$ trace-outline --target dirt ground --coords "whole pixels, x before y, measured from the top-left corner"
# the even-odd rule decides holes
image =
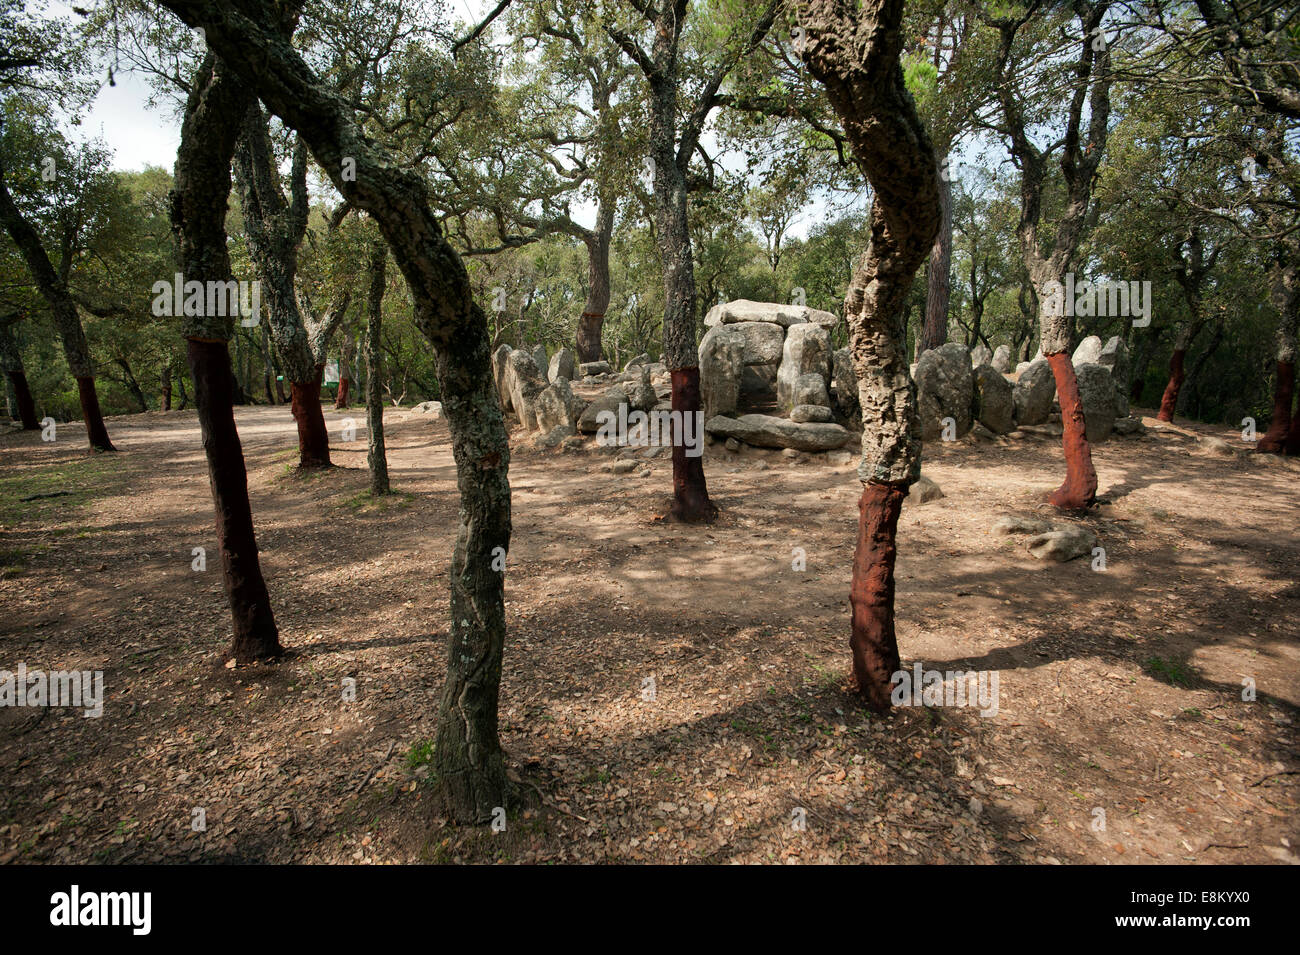
[[[386,415],[394,498],[376,506],[366,496],[364,411],[328,412],[336,469],[299,475],[288,407],[239,409],[259,546],[287,658],[280,664],[228,669],[229,614],[222,590],[206,473],[193,412],[152,413],[108,420],[119,455],[89,456],[79,424],[60,425],[55,443],[15,431],[0,437],[0,668],[103,670],[106,698],[102,719],[63,709],[0,708],[0,862],[507,862],[1296,863],[1300,682],[1299,463],[1195,453],[1197,426],[1109,440],[1094,450],[1104,503],[1085,518],[1107,552],[1104,572],[1087,559],[1045,564],[990,528],[1001,515],[1049,516],[1040,501],[1062,477],[1060,442],[1047,436],[927,445],[925,472],[947,495],[924,505],[910,497],[900,522],[897,611],[902,657],[936,670],[998,671],[1001,704],[995,717],[967,708],[898,708],[889,718],[870,717],[848,688],[848,590],[859,488],[852,465],[833,466],[822,456],[708,448],[705,471],[723,518],[707,529],[658,522],[670,492],[670,462],[660,456],[625,474],[608,470],[628,449],[532,450],[518,433],[511,468],[514,530],[506,580],[508,629],[500,729],[516,794],[503,831],[450,827],[438,810],[429,767],[447,636],[448,569],[458,505],[446,423],[406,409]],[[192,571],[192,548],[207,547],[207,571]],[[356,441],[340,443],[343,418],[357,422]],[[343,700],[346,677],[355,680],[356,701]]]

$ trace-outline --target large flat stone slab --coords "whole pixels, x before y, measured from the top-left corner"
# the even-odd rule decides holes
[[[734,418],[717,415],[706,422],[706,432],[726,438],[733,438],[755,447],[786,448],[805,451],[827,451],[842,447],[854,437],[853,433],[838,424],[823,422],[797,422],[765,415],[749,414]]]

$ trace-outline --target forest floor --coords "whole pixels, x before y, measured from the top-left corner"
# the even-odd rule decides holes
[[[500,708],[501,736],[516,793],[503,831],[451,827],[439,811],[430,762],[446,654],[449,567],[458,503],[446,421],[395,408],[386,415],[393,498],[369,501],[363,410],[327,411],[337,468],[299,474],[289,407],[239,408],[261,559],[288,657],[278,664],[228,668],[229,627],[197,421],[191,410],[108,419],[119,455],[88,455],[79,423],[60,425],[56,443],[13,431],[0,439],[0,670],[102,670],[106,695],[101,719],[66,709],[0,709],[0,862],[508,862],[1297,863],[1300,775],[1300,463],[1256,455],[1197,454],[1195,435],[1214,433],[1242,448],[1239,435],[1194,425],[1110,440],[1094,449],[1104,503],[1080,519],[1098,534],[1107,562],[1043,563],[990,527],[1003,515],[1049,516],[1041,500],[1062,477],[1060,441],[1040,434],[993,444],[927,444],[925,472],[947,495],[924,505],[909,497],[899,527],[897,617],[904,666],[999,673],[997,715],[966,708],[897,708],[888,719],[868,715],[848,687],[848,590],[860,489],[853,465],[831,466],[824,457],[708,448],[705,471],[723,516],[711,528],[664,524],[671,464],[662,456],[623,474],[608,469],[628,449],[532,450],[518,432],[511,467],[514,527],[506,580],[508,636]],[[357,441],[339,443],[343,418],[357,421]],[[207,547],[207,571],[192,571],[192,548]],[[356,700],[344,701],[344,678],[355,679]]]

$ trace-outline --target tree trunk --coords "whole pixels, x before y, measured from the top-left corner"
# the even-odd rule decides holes
[[[242,664],[280,655],[282,650],[257,552],[244,461],[233,413],[233,374],[227,343],[234,326],[232,317],[184,316],[182,329],[187,339],[187,360],[196,387],[196,400],[215,511],[217,539],[233,625],[232,654]],[[230,281],[231,274],[224,223],[230,188],[230,165],[239,119],[252,96],[235,79],[227,64],[208,53],[193,80],[183,123],[170,205],[173,230],[177,234],[181,267],[190,280]],[[182,404],[186,400],[181,378]]]
[[[1295,363],[1297,351],[1297,335],[1300,331],[1300,278],[1294,265],[1277,264],[1272,269],[1271,297],[1279,315],[1275,349],[1276,371],[1273,412],[1268,431],[1257,441],[1256,450],[1260,452],[1298,454],[1297,439],[1300,433],[1291,414],[1292,399],[1295,389]]]
[[[951,260],[953,227],[951,197],[951,183],[940,179],[941,226],[931,249],[926,272],[927,278],[927,296],[920,352],[940,347],[948,341],[948,312],[950,297]],[[978,336],[978,324],[975,331]]]
[[[305,312],[296,285],[299,249],[306,232],[309,202],[306,180],[307,148],[301,140],[296,141],[289,178],[289,198],[284,196],[268,130],[268,119],[256,101],[246,110],[235,155],[235,167],[250,255],[261,278],[270,335],[278,349],[290,383],[290,400],[299,435],[300,468],[330,467],[327,432],[321,406],[321,379],[330,336],[348,306],[349,289],[319,319]]]
[[[390,490],[383,425],[383,376],[381,334],[382,326],[382,306],[385,290],[387,247],[382,240],[377,240],[372,247],[370,266],[370,282],[367,307],[366,348],[367,371],[366,394],[368,433],[368,453],[367,460],[370,473],[372,497],[389,494]]]
[[[1185,379],[1184,365],[1186,353],[1186,349],[1176,347],[1171,356],[1169,367],[1170,371],[1169,380],[1163,393],[1157,417],[1160,421],[1173,422],[1176,408],[1180,392]]]
[[[116,362],[123,372],[125,386],[138,405],[142,413],[149,410],[145,396],[137,381],[127,360],[119,358]]]
[[[3,169],[0,167],[0,221],[19,250],[40,293],[49,307],[52,320],[60,336],[68,368],[77,381],[80,403],[90,445],[93,450],[110,452],[115,450],[108,436],[95,389],[91,359],[85,333],[74,302],[65,284],[53,267],[34,227],[23,217],[3,181]]]
[[[187,358],[195,387],[195,396],[216,516],[216,532],[225,583],[232,614],[233,629],[232,652],[239,664],[277,656],[283,653],[259,561],[247,489],[246,470],[233,413],[232,377],[227,343],[220,341],[206,341],[190,338],[187,345]]]
[[[9,379],[14,389],[16,404],[17,417],[21,422],[23,430],[39,430],[40,426],[36,416],[34,401],[24,371],[9,371]]]
[[[1291,408],[1295,391],[1295,370],[1293,361],[1277,361],[1273,409],[1268,430],[1258,439],[1255,450],[1259,452],[1280,454],[1287,450],[1288,439],[1294,430]]]
[[[582,363],[599,361],[603,358],[602,343],[603,320],[611,297],[609,254],[614,222],[615,203],[603,200],[598,208],[596,227],[586,238],[588,253],[588,289],[583,311],[578,325],[576,341],[577,362]]]
[[[890,708],[893,677],[901,668],[894,621],[896,531],[903,500],[908,493],[907,486],[869,482],[864,485],[859,504],[858,533],[850,592],[852,619],[850,643],[854,677],[871,710],[883,713]]]
[[[6,374],[13,391],[15,418],[21,422],[23,430],[39,430],[33,398],[26,378],[20,350],[9,323],[0,324],[0,366]]]
[[[340,379],[334,407],[338,409],[347,408],[349,401],[350,382],[352,373],[352,357],[353,339],[350,331],[345,331],[340,352]]]
[[[305,469],[331,467],[328,433],[323,414],[321,399],[321,383],[324,366],[317,366],[315,378],[311,381],[291,382],[291,410],[297,426],[300,456],[299,467]]]
[[[1145,336],[1134,349],[1134,360],[1132,364],[1131,381],[1129,396],[1130,402],[1134,404],[1140,403],[1144,389],[1145,379],[1153,348],[1152,348]]]
[[[801,23],[807,35],[803,56],[814,76],[822,82],[852,146],[853,155],[876,194],[870,216],[871,239],[851,279],[844,310],[865,428],[858,476],[863,485],[851,589],[852,621],[850,643],[857,686],[871,710],[887,711],[899,660],[894,623],[894,571],[897,523],[902,501],[920,473],[921,442],[915,387],[908,372],[906,302],[915,274],[927,256],[941,227],[940,179],[933,149],[911,97],[907,94],[900,65],[902,4],[888,0],[864,0],[855,9],[831,0],[814,0],[801,8]]]
[[[672,445],[674,500],[671,514],[675,519],[687,522],[709,521],[716,517],[717,508],[708,498],[703,466],[703,455],[689,456],[683,435],[674,434]],[[671,370],[671,405],[672,409],[700,409],[701,403],[699,367]],[[693,432],[702,439],[702,429],[697,426]],[[686,421],[684,412],[681,420]]]
[[[451,590],[447,672],[436,737],[435,768],[451,816],[458,822],[483,823],[507,803],[507,778],[497,730],[498,695],[505,634],[504,575],[493,566],[510,543],[509,443],[491,373],[491,350],[485,313],[473,300],[465,264],[444,237],[421,176],[405,170],[395,157],[364,135],[348,107],[316,78],[286,36],[277,9],[267,2],[244,1],[236,18],[222,0],[161,0],[193,26],[203,26],[209,46],[234,66],[271,109],[306,140],[317,162],[346,200],[375,218],[408,283],[414,303],[416,324],[435,348],[439,383],[450,428],[460,496],[459,529],[449,574]],[[354,168],[355,176],[343,177],[345,168]]]
[[[80,404],[87,429],[88,439],[92,449],[98,451],[115,451],[107,432],[98,400],[93,376],[76,377]]]
[[[698,420],[697,434],[703,429],[695,322],[696,293],[687,206],[687,186],[684,174],[674,161],[672,119],[676,105],[674,84],[672,96],[655,104],[651,125],[652,153],[656,156],[655,175],[657,235],[664,276],[665,308],[663,324],[664,360],[672,379],[671,410],[683,421]],[[674,497],[670,512],[672,519],[690,523],[710,522],[717,517],[717,509],[709,497],[701,457],[687,457],[685,448],[675,441],[672,454]]]
[[[161,374],[160,403],[160,409],[165,412],[171,410],[172,396],[172,371],[170,361],[162,365]]]
[[[1296,412],[1292,415],[1285,448],[1285,454],[1292,456],[1300,455],[1300,403],[1298,403]]]
[[[1097,476],[1091,458],[1090,445],[1086,436],[1085,419],[1076,376],[1068,353],[1059,352],[1045,356],[1053,371],[1061,408],[1066,476],[1065,481],[1049,498],[1049,503],[1060,509],[1078,510],[1088,507],[1094,502],[1097,488]]]

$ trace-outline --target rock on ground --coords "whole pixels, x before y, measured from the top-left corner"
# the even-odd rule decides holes
[[[606,394],[592,401],[583,411],[579,418],[577,426],[578,431],[589,434],[597,432],[600,427],[599,417],[601,413],[607,411],[617,415],[621,405],[628,403],[628,396],[621,386],[615,385]]]
[[[1097,336],[1088,336],[1081,341],[1072,356],[1072,362],[1076,367],[1080,365],[1097,363],[1102,350],[1102,340]]]
[[[575,378],[577,369],[574,353],[566,347],[562,347],[551,357],[548,369],[548,379],[553,382],[559,377],[571,381]]]
[[[1012,355],[1010,346],[1003,344],[997,347],[994,351],[991,363],[994,368],[1001,373],[1006,374],[1011,372],[1013,368]]]
[[[1096,535],[1089,529],[1075,525],[1055,525],[1053,529],[1030,538],[1026,543],[1029,552],[1037,559],[1064,562],[1090,554],[1097,541]]]
[[[825,451],[840,448],[852,438],[853,434],[838,424],[821,422],[802,423],[765,415],[751,414],[733,418],[718,416],[707,421],[706,430],[713,435],[736,439],[752,446],[763,447],[788,448],[805,451]]]
[[[946,497],[937,483],[922,474],[911,487],[908,496],[914,498],[920,505]]]
[[[970,354],[966,347],[957,343],[949,343],[923,353],[916,365],[917,400],[923,439],[934,440],[943,434],[943,419],[950,417],[955,421],[955,437],[961,437],[969,431],[973,422],[972,407],[974,392],[974,380]]]
[[[785,336],[781,361],[777,375],[777,399],[781,407],[787,409],[797,404],[811,403],[828,404],[832,362],[832,352],[829,332],[819,324],[805,323],[790,327]],[[806,381],[800,383],[804,375],[815,375],[820,377],[825,397],[820,400],[807,400],[811,384]],[[805,400],[795,400],[802,395]]]
[[[523,349],[515,349],[506,356],[505,386],[510,396],[510,405],[527,431],[536,430],[534,401],[539,393],[546,387],[546,383],[540,372],[533,356]]]
[[[831,422],[833,417],[831,408],[818,404],[798,404],[791,410],[790,420],[801,423],[816,422]]]
[[[992,531],[998,534],[1040,534],[1050,530],[1052,526],[1050,522],[1045,520],[1018,516],[1004,516],[994,523]]]
[[[1116,391],[1116,415],[1121,418],[1128,416],[1130,412],[1129,405],[1129,355],[1127,347],[1121,338],[1114,336],[1108,340],[1101,350],[1097,363],[1110,370]]]
[[[534,415],[538,430],[549,434],[562,427],[569,428],[568,433],[556,439],[555,443],[574,433],[586,403],[574,394],[567,379],[560,377],[553,381],[538,393],[534,401]]]
[[[706,315],[704,327],[709,328],[719,325],[749,322],[772,322],[785,327],[805,323],[814,323],[831,330],[839,320],[833,313],[804,306],[752,301],[742,299],[713,306]]]
[[[973,374],[975,384],[978,421],[995,434],[1006,434],[1013,430],[1015,425],[1014,389],[1011,383],[990,364],[982,364],[974,369]]]
[[[1090,443],[1101,443],[1111,434],[1116,416],[1115,403],[1115,387],[1109,371],[1099,364],[1084,364],[1076,366],[1075,371],[1085,418],[1085,432]]]
[[[861,426],[860,413],[860,401],[856,374],[848,347],[834,351],[832,362],[832,374],[834,410],[847,425],[855,430],[859,430]]]
[[[1040,360],[1022,366],[1013,391],[1015,419],[1021,426],[1040,424],[1047,421],[1055,392],[1055,381],[1051,367],[1046,360]]]

